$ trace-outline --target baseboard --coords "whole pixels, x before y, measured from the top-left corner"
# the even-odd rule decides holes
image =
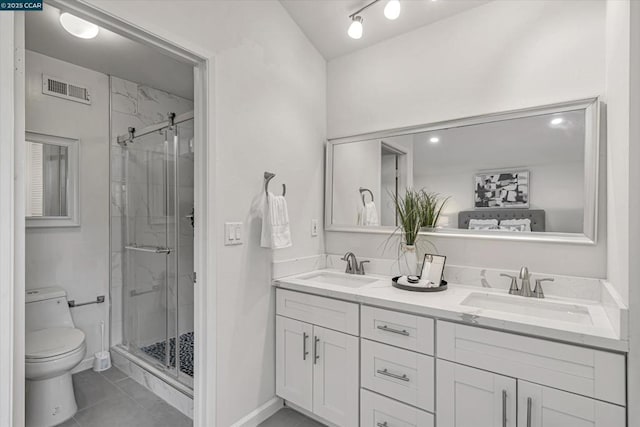
[[[257,427],[261,423],[270,417],[283,407],[283,400],[277,397],[273,398],[241,419],[232,425],[232,427]]]
[[[71,372],[71,374],[75,374],[92,368],[93,366],[94,360],[94,356],[85,359],[76,366]]]

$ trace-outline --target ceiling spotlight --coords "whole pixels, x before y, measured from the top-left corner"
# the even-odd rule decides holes
[[[435,144],[440,142],[440,139],[441,138],[433,136],[435,137],[431,137],[429,140],[430,143]]]
[[[398,18],[400,14],[401,7],[400,2],[399,0],[389,0],[384,9],[384,14],[386,18],[390,20],[394,20]]]
[[[363,26],[362,24],[363,20],[361,16],[353,16],[352,18],[352,22],[349,27],[348,31],[348,35],[352,38],[355,39],[359,39],[362,37],[363,31]]]
[[[561,124],[564,122],[564,118],[560,117],[555,117],[557,118],[553,118],[550,122],[550,124],[556,126]]]
[[[60,15],[59,19],[62,26],[69,33],[76,37],[84,39],[93,39],[99,34],[99,27],[96,25],[66,12]]]

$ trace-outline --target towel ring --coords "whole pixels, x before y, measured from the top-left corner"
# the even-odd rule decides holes
[[[274,173],[268,172],[264,172],[264,176],[265,182],[264,186],[265,188],[265,192],[268,196],[268,190],[269,182],[276,176]],[[286,185],[282,184],[283,189],[282,196],[284,197],[286,194]]]
[[[367,192],[368,192],[371,197],[371,202],[374,202],[374,196],[371,190],[368,189],[360,186],[359,191],[361,195],[363,205],[367,205],[365,203],[365,197],[364,193]]]

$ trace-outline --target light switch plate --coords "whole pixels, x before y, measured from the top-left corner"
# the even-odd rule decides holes
[[[319,226],[318,219],[312,219],[311,222],[311,236],[313,237],[317,237],[319,232]]]
[[[224,244],[228,246],[233,245],[239,245],[243,244],[242,235],[242,222],[226,222],[225,227]]]

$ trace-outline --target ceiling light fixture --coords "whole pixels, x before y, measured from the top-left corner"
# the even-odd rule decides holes
[[[400,1],[398,0],[389,0],[386,6],[385,5],[384,13],[385,17],[390,20],[394,20],[398,18],[400,14],[401,8]]]
[[[429,139],[430,143],[435,144],[440,142],[440,138],[438,137],[432,137]]]
[[[368,8],[382,0],[373,0],[373,1],[348,16],[350,17],[351,23],[347,32],[350,37],[356,39],[361,39],[363,32],[363,20],[361,13]],[[388,1],[384,9],[384,16],[390,20],[394,20],[399,17],[401,8],[400,4],[400,0],[388,0]]]
[[[363,26],[362,24],[363,20],[361,16],[353,16],[351,25],[349,26],[348,33],[349,36],[354,39],[359,39],[362,37],[363,31]]]
[[[99,34],[99,27],[96,25],[66,12],[61,14],[59,19],[62,26],[69,33],[76,37],[84,39],[93,39]]]
[[[562,124],[564,121],[565,120],[561,117],[555,117],[557,118],[553,118],[550,122],[550,124],[556,126]]]

